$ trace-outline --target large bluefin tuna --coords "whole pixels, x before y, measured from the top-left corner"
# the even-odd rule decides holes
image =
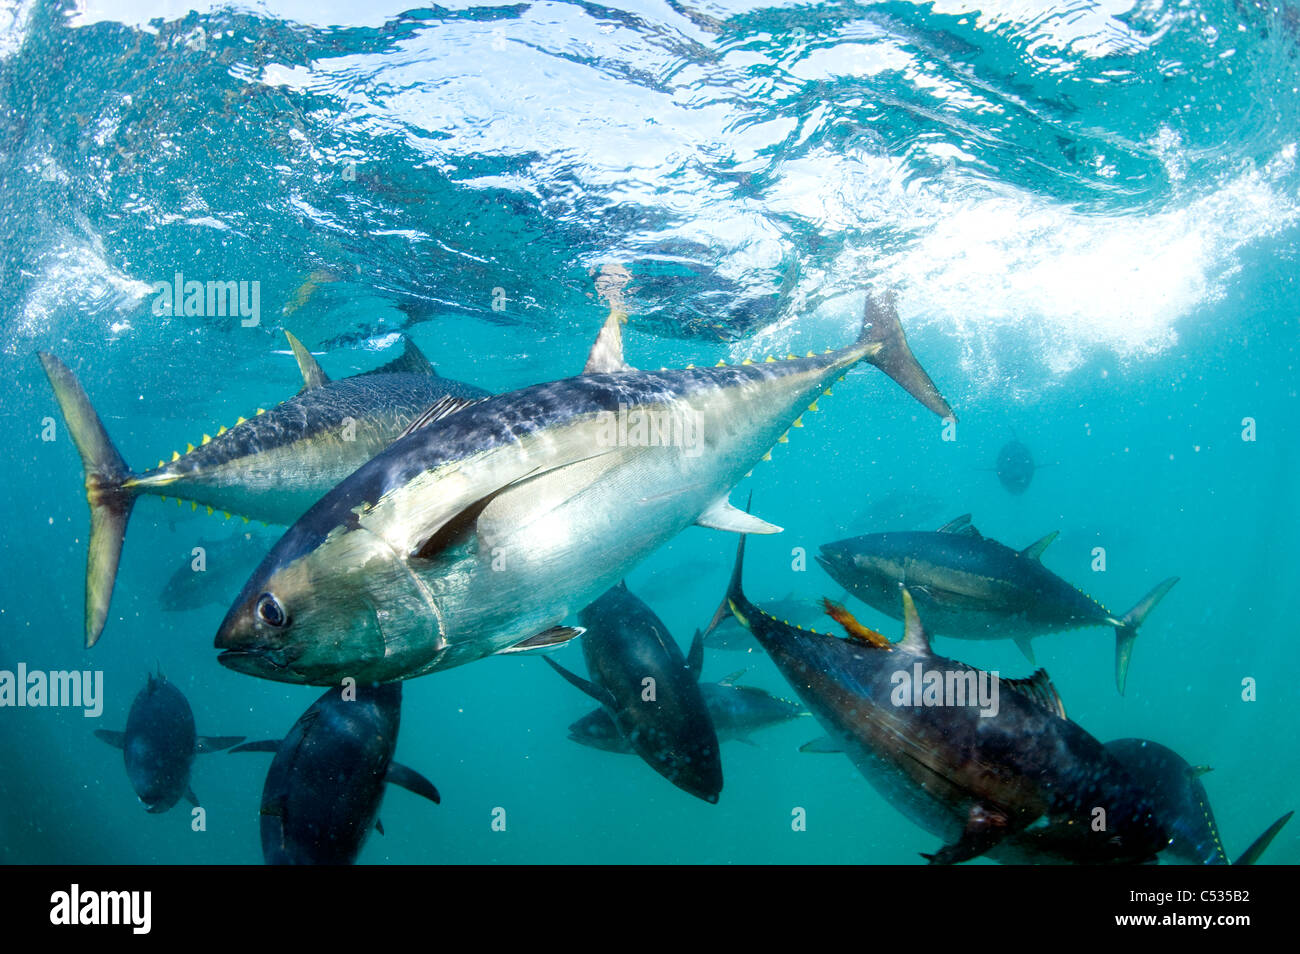
[[[149,471],[133,473],[115,448],[76,376],[56,356],[38,353],[83,463],[91,519],[86,580],[85,623],[86,647],[95,645],[105,625],[129,515],[139,494],[150,494],[190,501],[193,510],[200,506],[270,523],[291,524],[323,494],[402,434],[415,418],[440,399],[452,407],[485,396],[487,392],[440,376],[408,338],[403,356],[375,370],[332,382],[298,340],[286,332],[304,377],[305,386],[296,396],[227,428],[223,426]]]
[[[845,752],[870,784],[913,822],[942,840],[944,846],[927,858],[934,864],[957,863],[987,854],[995,860],[1017,863],[1142,863],[1156,858],[1170,839],[1141,787],[1096,739],[1066,717],[1059,697],[1043,670],[1026,680],[1008,680],[934,653],[908,590],[902,592],[905,637],[895,644],[858,623],[845,609],[827,601],[828,612],[846,628],[847,640],[801,629],[769,616],[745,597],[741,584],[745,541],[742,537],[725,605],[749,628],[829,736],[815,750]]]
[[[223,665],[261,677],[296,683],[331,684],[346,675],[371,682],[405,678],[466,663],[496,652],[545,648],[577,635],[563,621],[606,591],[661,545],[692,524],[732,531],[777,532],[779,528],[738,511],[726,500],[730,491],[838,379],[863,360],[879,366],[936,414],[952,412],[910,352],[889,297],[869,295],[863,332],[854,345],[822,355],[708,368],[638,372],[623,363],[621,312],[612,310],[581,375],[492,397],[413,430],[328,493],[282,537],[237,597],[214,639]]]
[[[1118,690],[1123,694],[1134,642],[1145,617],[1179,580],[1175,577],[1162,581],[1123,616],[1118,616],[1046,568],[1041,561],[1042,553],[1057,535],[1055,531],[1019,552],[980,534],[970,522],[970,515],[963,515],[934,532],[892,532],[855,537],[823,545],[817,561],[830,575],[856,597],[896,619],[902,619],[901,587],[906,586],[929,630],[937,635],[984,640],[1013,639],[1032,663],[1034,659],[1030,640],[1037,635],[1093,626],[1112,626],[1116,635],[1115,677]]]
[[[242,742],[243,736],[225,737],[197,736],[191,708],[184,695],[161,675],[149,674],[145,687],[136,696],[129,712],[125,731],[95,730],[96,737],[122,751],[128,778],[141,804],[149,813],[161,813],[171,809],[183,796],[197,807],[199,803],[189,782],[194,755],[215,752]]]

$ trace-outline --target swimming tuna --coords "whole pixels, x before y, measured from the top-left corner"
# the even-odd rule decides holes
[[[582,611],[579,618],[586,630],[582,645],[590,682],[550,660],[545,660],[572,684],[599,702],[629,746],[654,770],[685,791],[711,803],[717,803],[723,782],[718,738],[698,681],[703,661],[703,643],[697,631],[688,660],[655,612],[620,583]]]
[[[1198,777],[1210,770],[1203,766],[1192,766],[1169,748],[1148,740],[1129,738],[1106,743],[1106,749],[1122,763],[1151,799],[1162,822],[1171,835],[1171,842],[1162,857],[1177,863],[1205,865],[1228,865],[1229,861],[1205,790]],[[1270,826],[1232,865],[1253,865],[1294,813],[1288,812]]]
[[[1031,638],[1042,634],[1100,625],[1114,626],[1116,637],[1115,683],[1123,694],[1134,641],[1145,618],[1179,579],[1175,576],[1160,583],[1120,618],[1043,566],[1041,555],[1057,535],[1056,531],[1018,552],[980,534],[970,522],[970,515],[963,515],[934,532],[892,532],[850,538],[821,546],[817,562],[853,595],[895,619],[903,618],[899,590],[905,584],[931,633],[969,639],[1013,639],[1032,663]]]
[[[810,714],[801,706],[754,687],[737,685],[736,680],[743,674],[742,670],[716,683],[701,683],[701,691],[720,743],[733,740],[753,744],[752,733]],[[580,744],[610,752],[630,754],[634,751],[605,708],[601,706],[569,726],[569,738]]]
[[[326,691],[297,721],[283,741],[267,740],[242,744],[231,752],[275,752],[263,789],[260,826],[265,864],[352,864],[377,820],[386,784],[395,784],[440,804],[437,788],[420,774],[392,760],[400,724],[401,683],[376,686],[357,685],[347,699],[338,687]]]
[[[1034,461],[1028,447],[1016,438],[1003,445],[998,455],[995,468],[999,480],[1007,491],[1014,495],[1024,494],[1031,482],[1036,469]]]
[[[847,640],[793,627],[769,616],[745,598],[741,584],[745,541],[742,537],[726,603],[739,620],[750,629],[830,737],[819,749],[845,751],[870,784],[912,821],[944,842],[936,853],[924,856],[933,864],[959,863],[985,854],[998,861],[1018,863],[1139,863],[1153,860],[1171,840],[1142,789],[1096,739],[1068,719],[1045,671],[1024,680],[1008,680],[935,654],[908,590],[902,592],[905,620],[903,640],[895,644],[858,623],[843,608],[827,602],[828,612],[846,628]]]
[[[242,741],[243,736],[197,736],[192,711],[184,695],[161,675],[150,674],[145,687],[137,694],[130,709],[125,731],[96,730],[94,734],[103,741],[123,751],[127,776],[139,800],[149,813],[166,812],[184,796],[194,806],[200,805],[189,782],[194,755],[209,753],[233,746]]]
[[[870,296],[860,340],[845,349],[815,356],[720,367],[638,372],[624,364],[620,311],[612,310],[581,375],[489,398],[414,429],[328,493],[283,536],[237,596],[215,638],[220,661],[232,669],[279,681],[328,685],[346,676],[385,682],[457,666],[494,653],[548,648],[577,635],[563,621],[609,589],[658,547],[692,524],[729,531],[776,532],[781,529],[731,507],[728,492],[815,405],[832,384],[863,360],[880,367],[939,416],[952,412],[911,354],[889,298]]]
[[[306,383],[296,396],[247,420],[240,417],[233,428],[223,427],[145,473],[133,473],[113,445],[77,378],[56,356],[38,353],[83,463],[91,520],[86,581],[85,646],[94,646],[105,625],[128,519],[137,496],[145,493],[190,500],[192,509],[220,510],[271,523],[289,524],[302,515],[319,497],[402,434],[414,418],[440,399],[456,406],[487,394],[479,389],[440,377],[408,338],[404,355],[375,370],[332,382],[297,339],[287,334]]]

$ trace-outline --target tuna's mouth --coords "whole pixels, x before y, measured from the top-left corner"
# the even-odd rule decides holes
[[[219,663],[234,671],[279,681],[299,681],[300,677],[290,669],[289,665],[298,654],[282,650],[257,649],[229,649],[219,654],[217,658]]]

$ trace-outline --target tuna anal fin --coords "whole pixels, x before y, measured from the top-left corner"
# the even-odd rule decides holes
[[[284,331],[304,379],[304,390],[310,390],[321,386],[330,380],[314,357],[304,345],[289,331]]]
[[[686,662],[687,668],[694,680],[698,681],[701,677],[704,658],[704,645],[702,632],[697,628],[693,637]]]
[[[1249,846],[1247,850],[1232,864],[1236,865],[1253,865],[1267,848],[1271,842],[1293,815],[1294,811],[1289,811],[1275,822]]]
[[[192,788],[187,786],[184,798],[196,807],[200,807],[200,803]]]
[[[436,804],[440,804],[440,794],[434,785],[422,775],[414,770],[397,762],[390,762],[386,775],[386,781],[428,799]]]
[[[102,741],[117,749],[124,749],[125,745],[125,736],[123,732],[107,730],[95,730],[94,735]]]
[[[194,750],[195,754],[206,754],[229,748],[242,742],[245,737],[241,736],[225,736],[219,737],[197,736]]]
[[[1035,665],[1036,663],[1031,636],[1024,634],[1013,637],[1015,643],[1031,665]]]
[[[978,804],[971,807],[963,833],[956,843],[944,846],[935,855],[923,855],[931,865],[954,864],[969,860],[983,854],[993,847],[1009,833],[1008,818],[1001,813]]]
[[[703,527],[744,534],[748,533],[771,534],[782,532],[782,528],[760,519],[731,505],[725,496],[715,502],[696,519],[695,523]]]
[[[496,655],[503,655],[533,652],[546,652],[559,648],[571,640],[582,635],[585,631],[583,627],[556,626],[539,633],[511,646],[498,651]]]

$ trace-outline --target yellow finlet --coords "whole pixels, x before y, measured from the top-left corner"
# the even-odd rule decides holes
[[[819,409],[816,400],[814,400],[808,407],[808,411],[817,412]]]
[[[776,359],[771,355],[767,355],[764,363],[775,363]]]
[[[192,512],[196,510],[197,508],[197,502],[195,501],[191,501],[191,508]]]
[[[823,393],[823,395],[827,396],[831,396],[833,392],[831,388],[829,386]]]
[[[214,508],[210,506],[206,506],[207,514],[211,516],[214,512]]]
[[[244,523],[246,524],[250,522],[250,518],[247,516],[243,516],[242,518]]]
[[[211,442],[212,439],[210,435],[204,433],[202,436],[201,445],[205,445]]]
[[[797,357],[793,354],[791,353],[786,356],[787,360],[795,360],[796,358]]]
[[[772,457],[771,456],[771,452],[770,450],[760,459],[763,461],[771,461]]]
[[[223,511],[223,515],[226,520],[230,519],[232,515],[228,512]]]
[[[695,365],[693,363],[686,365],[686,369],[695,369]]]
[[[777,439],[777,443],[788,443],[788,431],[783,434]]]
[[[720,359],[715,366],[716,367],[721,367],[726,366],[726,362],[724,360]]]
[[[742,365],[749,365],[753,364],[753,360],[748,357],[742,360]]]
[[[224,425],[219,428],[217,437],[227,432],[228,428]]]
[[[195,446],[191,443],[187,443],[187,447],[186,454],[193,452],[195,450]]]
[[[256,412],[256,415],[262,415],[262,414],[266,413],[264,408],[258,408]]]
[[[157,466],[158,468],[162,468],[164,466],[164,462],[161,458],[158,462]]]
[[[181,455],[175,450],[171,459],[173,462],[179,460]]]
[[[160,495],[161,499],[164,503],[168,501],[168,497],[164,495]]]
[[[806,353],[805,357],[815,357],[815,353],[810,350]]]
[[[802,420],[802,415],[793,421],[791,425],[792,428],[801,428],[804,426]]]
[[[236,426],[242,425],[247,419],[241,416],[237,419]]]

